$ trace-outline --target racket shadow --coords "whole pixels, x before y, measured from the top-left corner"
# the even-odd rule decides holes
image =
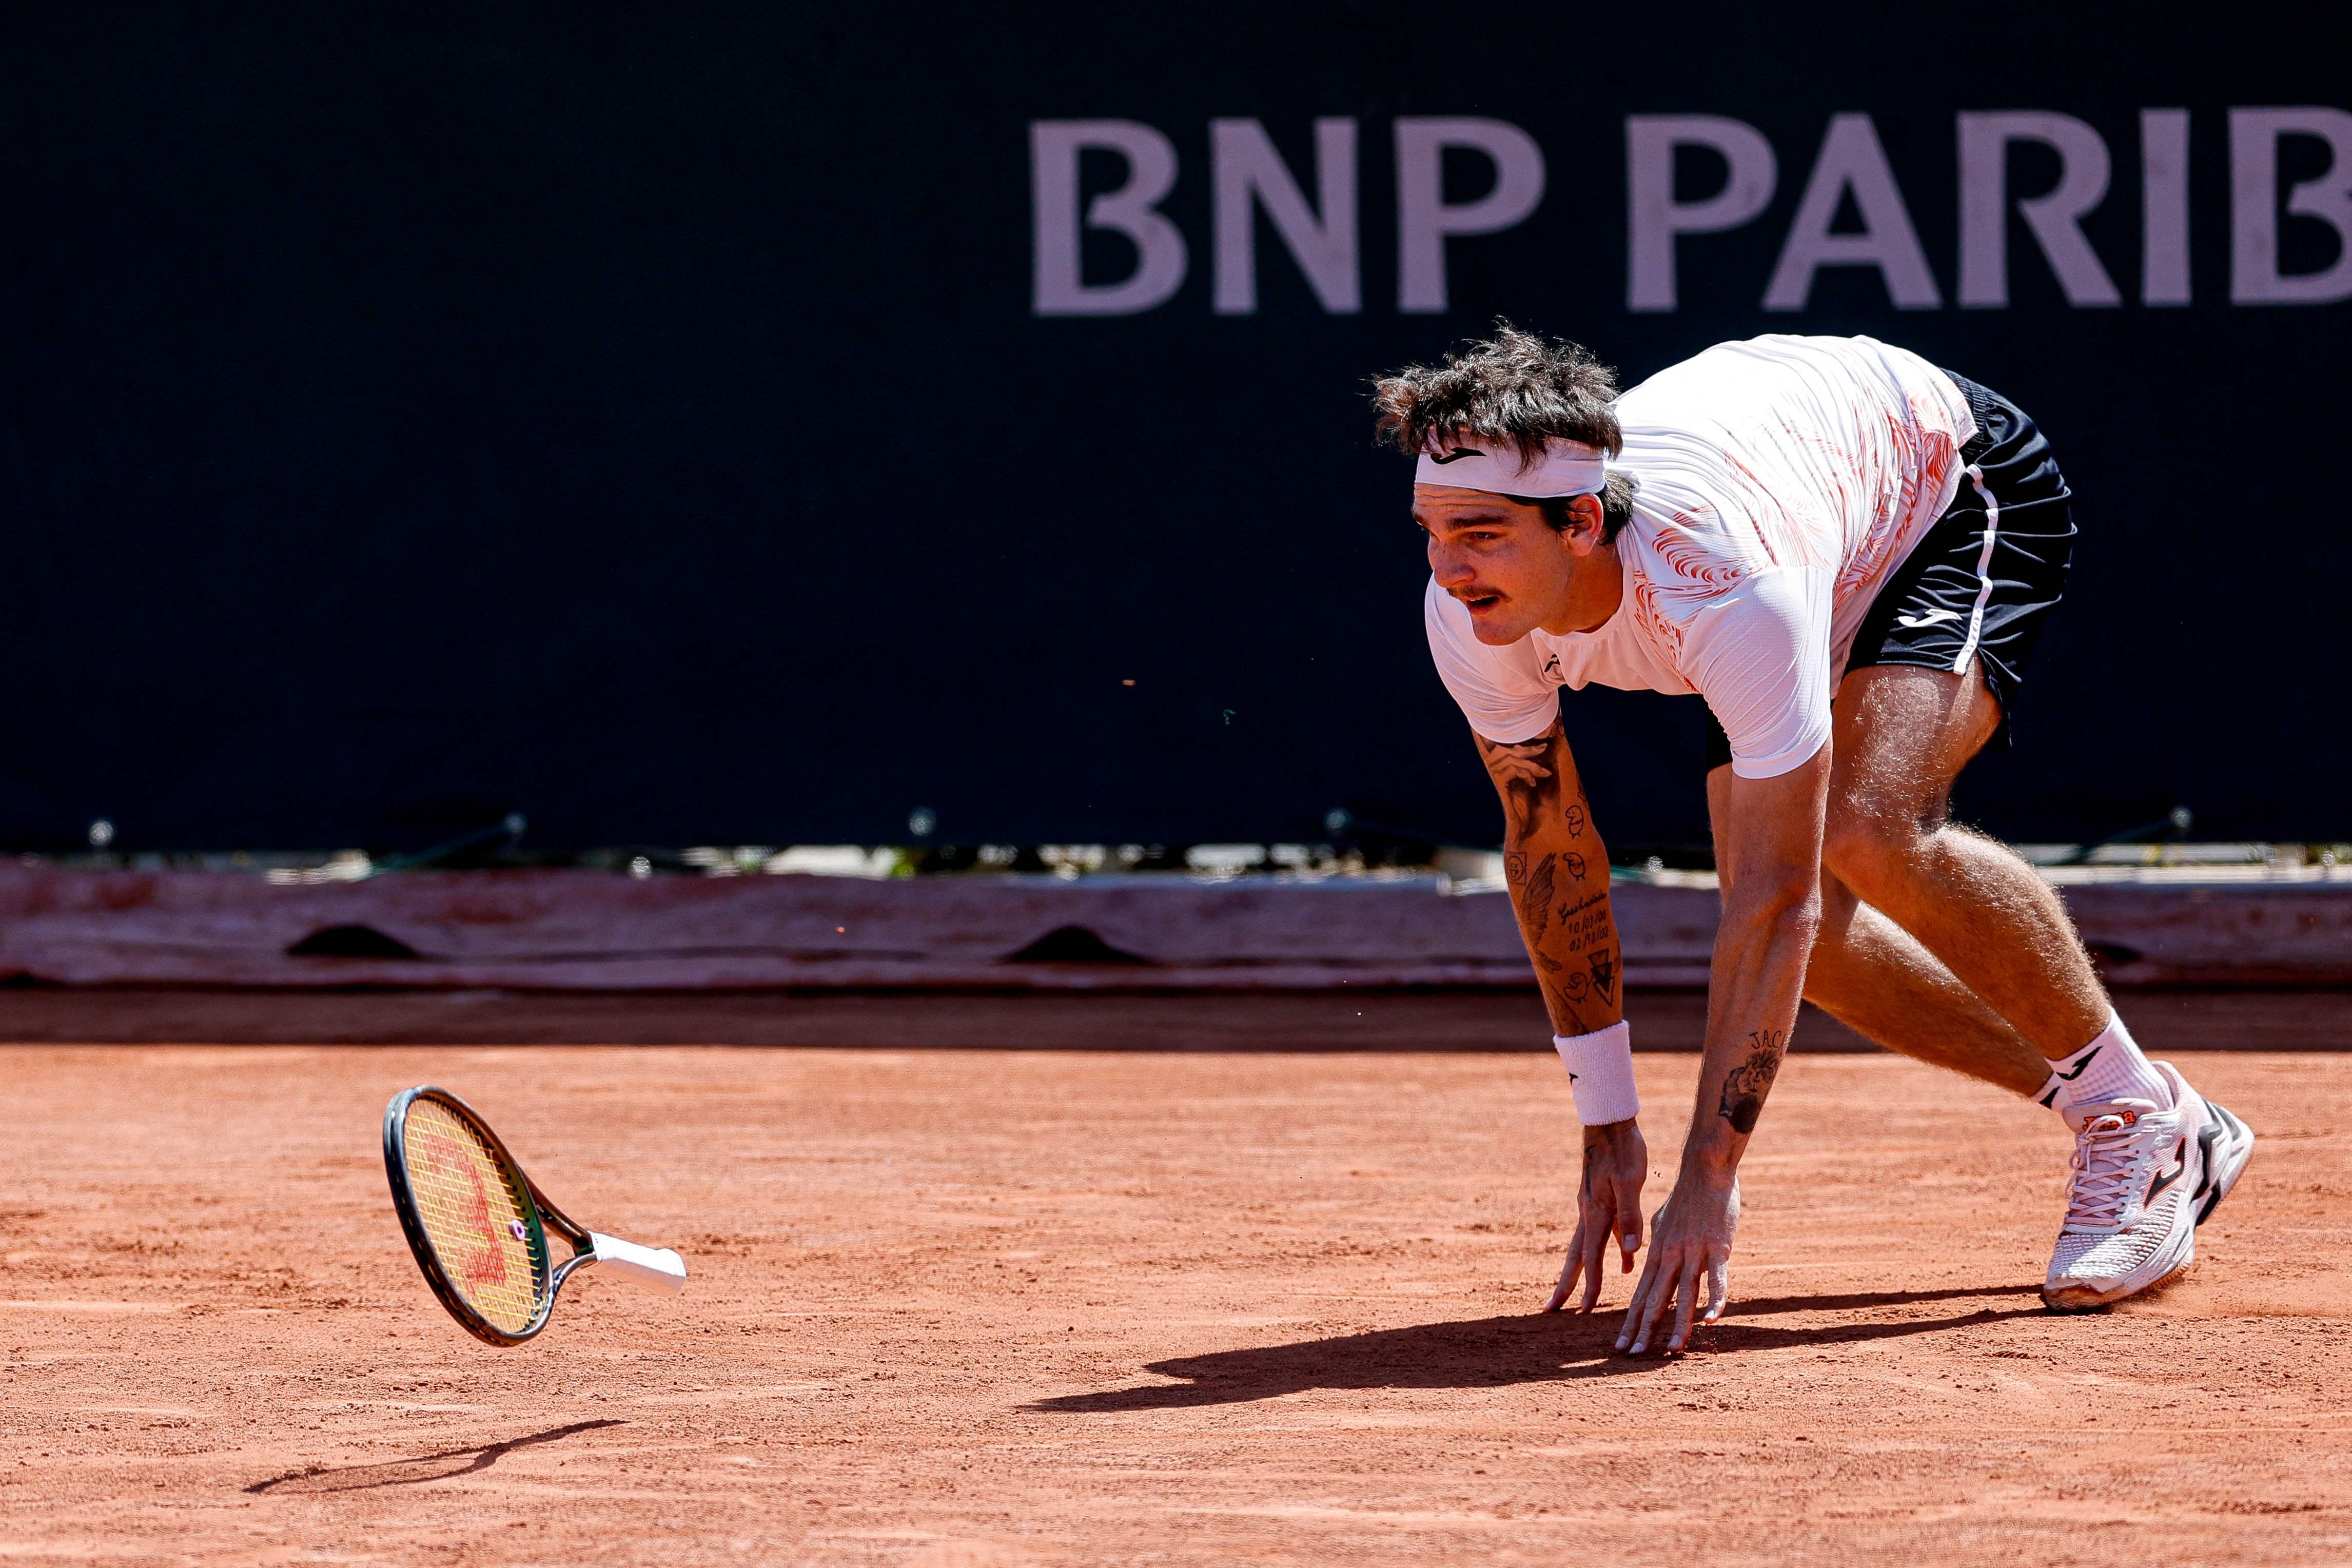
[[[518,1448],[560,1440],[581,1433],[626,1424],[621,1420],[609,1418],[575,1423],[510,1439],[414,1458],[368,1465],[334,1468],[309,1468],[244,1487],[245,1493],[259,1495],[309,1495],[418,1484],[478,1473]]]

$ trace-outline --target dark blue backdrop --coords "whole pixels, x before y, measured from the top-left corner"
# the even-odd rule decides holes
[[[1811,7],[134,7],[16,5],[0,22],[0,484],[10,590],[0,632],[0,846],[68,846],[104,815],[128,847],[417,844],[523,809],[540,843],[900,840],[919,805],[948,840],[1317,838],[1330,807],[1456,839],[1496,837],[1493,798],[1423,648],[1405,465],[1369,446],[1365,378],[1508,315],[1590,343],[1633,380],[1721,338],[1785,330],[1879,334],[2004,391],[2042,419],[2078,489],[2084,536],[2071,599],[2030,678],[2015,757],[1981,763],[1963,787],[1969,814],[2013,837],[2095,837],[2189,804],[2204,835],[2352,837],[2345,788],[2345,368],[2352,303],[2232,304],[2237,201],[2271,213],[2284,276],[2336,266],[2335,229],[2284,210],[2299,186],[2323,205],[2352,172],[2318,136],[2279,139],[2274,189],[2246,197],[2229,140],[2232,107],[2346,105],[2344,36],[2312,22],[2108,20],[2113,8],[1874,6],[1851,26]],[[1178,154],[1165,213],[1191,262],[1174,297],[1139,314],[1034,312],[1031,122],[1094,118],[1150,125]],[[1356,122],[1361,310],[1329,311],[1261,215],[1254,315],[1213,310],[1211,120],[1258,120],[1313,202],[1318,116]],[[2053,110],[2095,129],[2114,175],[2080,228],[2123,296],[2116,308],[2072,306],[2014,203],[2051,188],[2059,154],[2030,141],[2009,151],[2008,307],[1959,308],[1956,113]],[[1679,240],[1679,309],[1627,309],[1627,115],[1726,115],[1769,140],[1780,178],[1753,222]],[[1448,242],[1445,310],[1399,310],[1395,121],[1435,114],[1507,121],[1542,149],[1545,195],[1514,227]],[[1827,267],[1797,312],[1760,305],[1832,114],[1868,113],[1936,280],[1941,308],[1895,310],[1880,268]],[[1592,692],[1567,703],[1605,831],[1624,841],[1704,838],[1693,703]],[[2142,304],[2142,110],[2189,110],[2190,305]],[[1103,227],[1083,247],[1087,279],[1116,282],[1138,252]],[[1487,159],[1450,153],[1445,199],[1467,204],[1496,177]],[[1685,150],[1675,191],[1694,203],[1725,178],[1721,160]],[[1081,160],[1087,199],[1126,180],[1118,156]]]

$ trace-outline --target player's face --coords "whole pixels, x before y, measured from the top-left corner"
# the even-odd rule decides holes
[[[1593,558],[1593,541],[1581,527],[1553,530],[1538,508],[1486,491],[1416,483],[1412,516],[1425,536],[1430,567],[1438,585],[1467,608],[1478,640],[1496,647],[1515,642],[1538,627],[1559,631],[1580,629],[1583,565]]]

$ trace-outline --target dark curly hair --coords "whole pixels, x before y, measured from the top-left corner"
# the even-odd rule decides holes
[[[1415,456],[1445,437],[1470,437],[1490,445],[1510,444],[1526,463],[1539,456],[1550,439],[1566,438],[1591,445],[1614,457],[1622,451],[1623,436],[1612,406],[1618,393],[1615,373],[1581,345],[1564,340],[1546,341],[1498,319],[1494,337],[1447,354],[1439,365],[1413,365],[1376,379],[1372,399],[1379,416],[1375,437]],[[1601,496],[1606,538],[1613,540],[1630,517],[1634,484],[1629,475],[1611,473]],[[1568,525],[1568,498],[1509,498],[1539,507],[1555,530]]]

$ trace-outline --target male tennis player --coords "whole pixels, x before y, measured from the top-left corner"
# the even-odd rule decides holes
[[[2042,1293],[2053,1309],[2087,1310],[2151,1288],[2190,1266],[2196,1226],[2231,1189],[2252,1152],[2252,1133],[2164,1062],[2147,1060],[2110,1004],[2058,899],[2014,853],[1948,820],[1948,793],[1964,763],[1989,743],[2004,747],[2023,666],[2061,595],[2074,535],[2067,485],[2034,422],[1991,391],[1871,338],[1768,337],[1716,346],[1618,396],[1612,373],[1580,347],[1505,327],[1489,342],[1377,383],[1381,433],[1418,459],[1412,517],[1427,537],[1426,632],[1438,671],[1467,718],[1505,805],[1507,879],[1585,1127],[1580,1225],[1549,1310],[1561,1308],[1582,1275],[1584,1310],[1595,1306],[1606,1239],[1614,1233],[1631,1272],[1647,1155],[1639,1127],[1603,852],[1559,721],[1558,690],[1591,684],[1702,696],[1711,717],[1707,792],[1723,902],[1696,1106],[1675,1187],[1659,1213],[1618,1348],[1684,1347],[1704,1287],[1706,1321],[1720,1315],[1739,1205],[1737,1170],[1789,1042],[1801,995],[1885,1046],[2007,1088],[2063,1115],[2076,1137],[2066,1211]]]

